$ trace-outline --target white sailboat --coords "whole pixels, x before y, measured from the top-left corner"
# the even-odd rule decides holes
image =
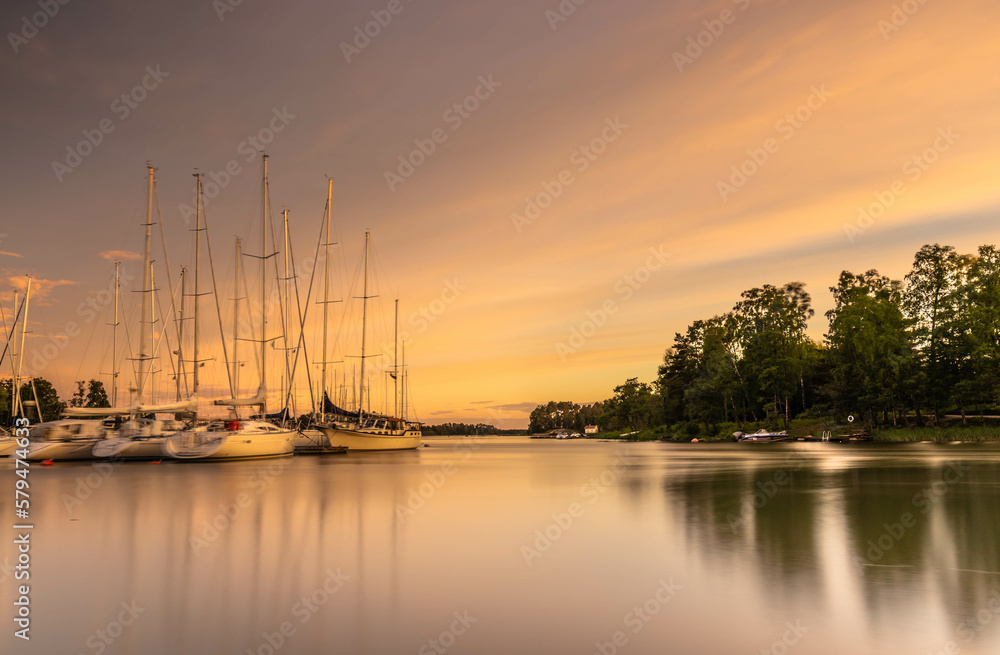
[[[359,404],[356,417],[350,416],[329,402],[324,388],[322,415],[315,428],[325,434],[329,445],[333,447],[346,447],[348,452],[369,451],[409,450],[419,448],[422,434],[418,428],[399,416],[400,412],[396,412],[397,416],[364,415],[365,374],[367,323],[368,279],[369,267],[370,233],[365,232],[363,305],[362,316],[362,336],[360,366]],[[333,420],[326,421],[327,410],[334,410]],[[393,379],[397,379],[398,369],[395,365]]]
[[[113,341],[113,363],[112,408],[68,407],[64,414],[71,417],[108,416],[118,417],[106,437],[94,442],[91,455],[96,458],[139,459],[158,459],[164,457],[163,446],[167,437],[184,428],[184,422],[177,420],[161,420],[156,418],[157,413],[194,414],[197,409],[197,397],[193,395],[186,399],[164,404],[144,403],[145,391],[153,371],[152,363],[160,344],[154,340],[153,325],[155,321],[153,296],[155,289],[153,281],[151,249],[155,184],[155,168],[147,163],[148,182],[143,267],[144,272],[140,318],[140,337],[137,394],[130,406],[117,407],[117,343],[118,309],[118,267],[116,263],[114,336]],[[122,423],[120,417],[130,417]]]
[[[175,459],[194,460],[245,459],[286,456],[293,453],[295,431],[279,427],[260,419],[244,420],[234,418],[229,420],[218,420],[177,433],[167,438],[164,447],[164,453]],[[237,407],[260,406],[261,417],[266,415],[266,345],[265,322],[262,316],[260,347],[260,385],[254,398],[241,399],[235,398],[214,401],[214,405],[231,407],[235,416]],[[266,306],[266,276],[268,213],[267,155],[263,155],[263,187],[260,298],[262,311]],[[197,377],[198,363],[194,369],[194,393],[197,394]],[[196,337],[194,361],[198,360],[198,343]]]

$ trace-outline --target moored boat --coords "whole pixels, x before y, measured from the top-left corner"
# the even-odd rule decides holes
[[[738,443],[773,443],[783,441],[787,441],[789,437],[786,431],[777,432],[773,432],[763,429],[751,434],[736,433],[736,439]]]
[[[101,421],[91,420],[61,419],[32,426],[30,432],[31,441],[26,459],[30,461],[42,461],[46,460],[59,461],[86,460],[94,458],[93,447],[107,436],[107,430]]]
[[[251,459],[292,455],[294,448],[295,431],[278,427],[268,422],[259,420],[217,420],[196,428],[177,433],[166,439],[163,447],[165,454],[175,459],[194,460],[244,459]]]

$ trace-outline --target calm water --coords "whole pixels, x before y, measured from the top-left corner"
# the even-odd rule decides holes
[[[106,478],[89,463],[33,469],[32,641],[14,640],[9,617],[0,640],[1,652],[62,653],[505,653],[928,653],[998,653],[1000,645],[1000,449],[991,446],[683,445],[489,439],[459,441],[430,438],[430,447],[414,452],[219,464],[117,464]],[[5,492],[0,521],[9,535],[13,478],[9,462],[1,462]],[[4,615],[10,616],[13,593],[9,574],[1,569]],[[10,538],[0,557],[12,557]]]

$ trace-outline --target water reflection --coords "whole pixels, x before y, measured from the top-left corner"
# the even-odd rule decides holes
[[[354,653],[417,652],[439,637],[455,653],[594,653],[621,631],[627,643],[619,652],[758,652],[770,648],[796,621],[809,628],[791,648],[804,653],[865,652],[939,652],[952,641],[966,653],[993,653],[1000,644],[1000,543],[1000,449],[988,446],[694,445],[530,442],[523,439],[484,439],[469,446],[431,439],[432,447],[414,452],[219,464],[120,464],[93,489],[87,486],[88,464],[34,469],[33,641],[15,644],[9,632],[0,637],[4,652],[147,653],[311,653],[326,650]],[[668,579],[681,588],[665,609],[636,624],[633,614]],[[122,602],[143,608],[133,625],[114,627]],[[448,633],[462,611],[476,620],[460,635]],[[4,503],[0,522],[13,524],[12,506]],[[6,576],[3,601],[11,608],[13,588]],[[538,553],[526,562],[525,546]]]

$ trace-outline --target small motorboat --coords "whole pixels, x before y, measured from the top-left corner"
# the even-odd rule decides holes
[[[736,441],[740,443],[773,443],[790,440],[787,431],[773,432],[762,429],[752,434],[735,433]]]

